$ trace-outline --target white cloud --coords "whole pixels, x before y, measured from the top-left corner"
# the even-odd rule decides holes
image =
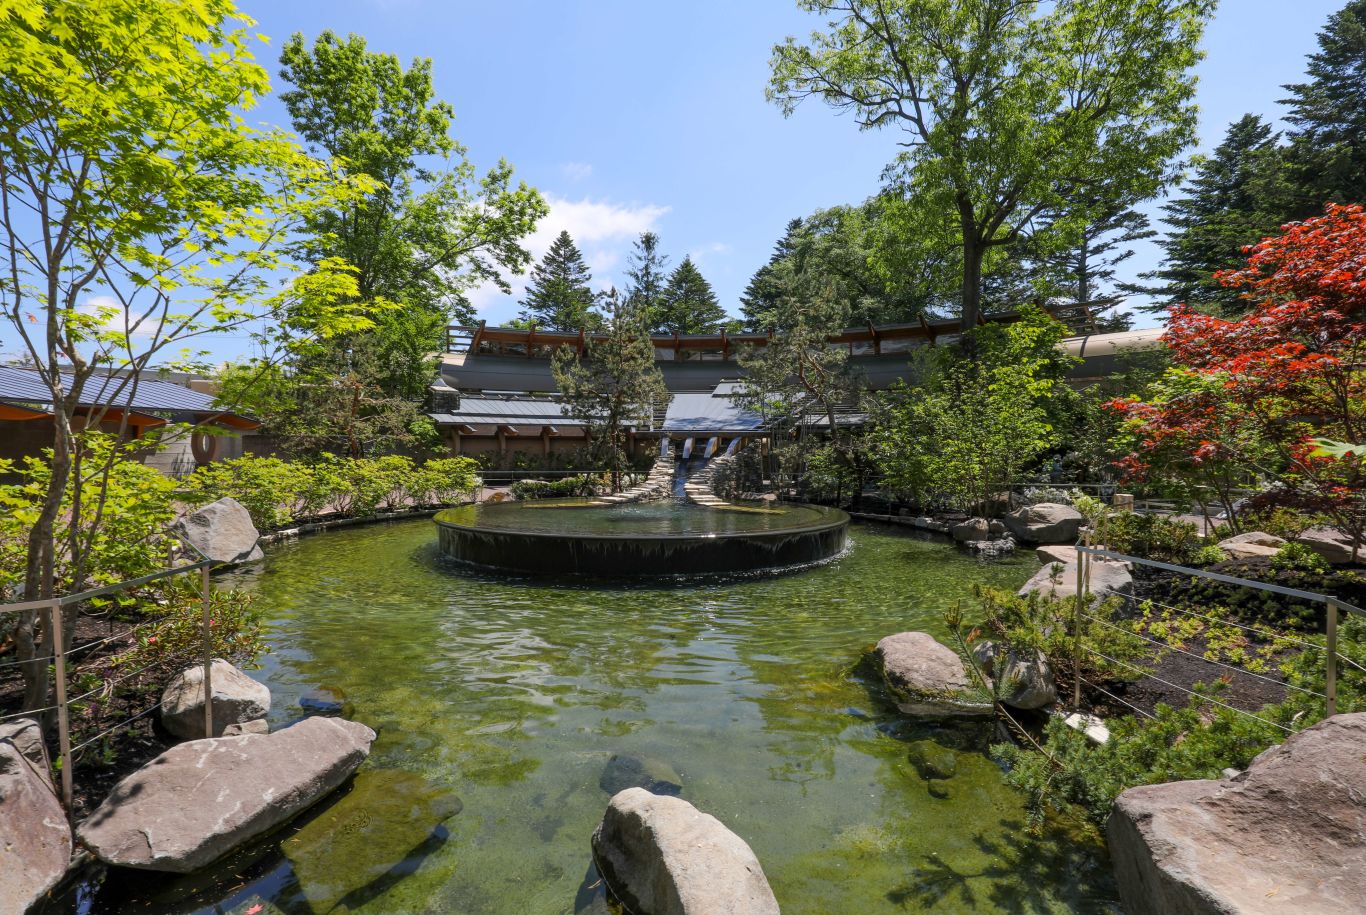
[[[91,296],[76,308],[77,313],[99,319],[101,330],[114,332],[127,335],[133,338],[151,338],[159,331],[159,314],[154,314],[150,311],[144,314],[136,313],[130,316],[118,300],[110,295],[99,294]],[[130,325],[137,325],[130,334],[126,334]]]
[[[731,250],[731,246],[723,242],[714,242],[690,251],[689,255],[694,262],[699,265],[705,262],[712,255],[721,255],[728,254]]]
[[[566,178],[573,182],[577,182],[585,180],[591,176],[593,172],[593,168],[591,164],[578,162],[565,162],[560,167],[560,171]]]
[[[670,207],[651,204],[623,204],[588,199],[572,200],[552,194],[546,194],[549,212],[524,244],[537,262],[542,258],[561,231],[567,231],[583,254],[593,276],[593,285],[600,289],[622,285],[624,274],[618,274],[634,241],[644,232],[657,230],[658,223],[669,211]],[[494,284],[486,284],[470,292],[468,296],[480,314],[492,323],[503,322],[517,314],[528,276],[508,277],[514,290],[510,300]]]

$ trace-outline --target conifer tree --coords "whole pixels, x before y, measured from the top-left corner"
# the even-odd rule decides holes
[[[653,328],[662,320],[664,309],[668,258],[659,252],[659,236],[652,232],[643,232],[636,241],[630,259],[627,274],[632,284],[626,291],[626,297],[633,310],[642,315],[648,327]]]
[[[803,219],[797,218],[789,221],[784,235],[775,245],[773,253],[768,262],[758,269],[741,295],[740,300],[744,324],[748,331],[763,332],[775,329],[778,325],[776,310],[785,292],[779,265],[784,262],[796,251],[803,228]]]
[[[1229,315],[1241,312],[1245,305],[1238,292],[1215,281],[1214,272],[1239,266],[1244,259],[1243,248],[1275,233],[1287,216],[1291,197],[1277,135],[1259,116],[1248,114],[1230,126],[1224,139],[1211,156],[1201,162],[1186,187],[1186,195],[1163,206],[1165,223],[1173,230],[1159,245],[1166,251],[1162,268],[1143,277],[1157,283],[1143,290],[1159,296],[1151,311],[1183,303],[1202,312]]]
[[[671,274],[664,295],[664,307],[662,313],[650,329],[658,333],[701,334],[718,332],[727,321],[727,315],[719,304],[711,284],[702,275],[690,257],[686,257]]]
[[[542,329],[559,331],[598,330],[602,325],[602,316],[593,310],[597,297],[591,288],[591,274],[581,253],[567,231],[562,230],[540,263],[533,268],[520,317]]]
[[[1344,204],[1366,202],[1366,78],[1366,0],[1353,0],[1330,18],[1318,37],[1319,51],[1309,56],[1307,82],[1284,86],[1292,95],[1282,103],[1291,106],[1286,119],[1295,128],[1291,135],[1290,161],[1297,193],[1293,212],[1288,217],[1298,219],[1321,215],[1327,202]]]

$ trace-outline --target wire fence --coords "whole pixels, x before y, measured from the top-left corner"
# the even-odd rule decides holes
[[[135,640],[144,629],[158,630],[172,619],[173,613],[144,619],[102,637],[67,646],[68,633],[75,631],[65,618],[67,609],[156,583],[169,582],[182,576],[199,576],[193,586],[198,591],[201,608],[197,645],[203,666],[204,724],[206,736],[214,733],[212,702],[212,587],[209,574],[214,562],[190,544],[186,544],[199,558],[176,566],[173,555],[167,558],[171,567],[136,578],[69,595],[0,605],[0,614],[34,612],[51,634],[52,652],[37,658],[0,662],[0,671],[22,665],[50,665],[51,677],[45,705],[0,715],[0,723],[21,718],[43,719],[54,712],[62,800],[71,816],[74,792],[74,768],[82,752],[122,729],[157,712],[164,705],[161,701],[131,714],[109,717],[92,713],[89,724],[98,730],[92,734],[73,726],[72,714],[86,712],[88,702],[114,696],[119,687],[137,686],[143,677],[175,660],[160,656],[129,671],[105,670],[100,663],[107,659],[95,651],[101,647]],[[99,684],[72,695],[69,684],[77,677],[95,677]],[[80,741],[73,743],[73,733]]]
[[[1202,661],[1220,670],[1323,700],[1325,718],[1337,714],[1339,663],[1361,668],[1360,664],[1338,651],[1338,632],[1343,614],[1363,614],[1362,610],[1333,596],[1137,557],[1087,545],[1079,545],[1076,567],[1075,598],[1072,623],[1074,638],[1074,709],[1080,712],[1083,683],[1144,717],[1153,718],[1149,711],[1082,678],[1081,672],[1089,662],[1099,661],[1171,689],[1289,733],[1294,729],[1197,689],[1163,678],[1147,667],[1102,653],[1083,639],[1083,621],[1112,629],[1151,645],[1159,652],[1172,652]],[[1264,625],[1252,626],[1167,602],[1136,597],[1112,588],[1092,589],[1092,564],[1097,561],[1122,562],[1256,592],[1268,593],[1323,606],[1325,638],[1323,645]],[[1235,627],[1259,638],[1324,654],[1324,687],[1321,691],[1273,677],[1242,665],[1188,650],[1172,641],[1116,624],[1095,613],[1098,602],[1114,597],[1162,608],[1166,613],[1212,625]]]

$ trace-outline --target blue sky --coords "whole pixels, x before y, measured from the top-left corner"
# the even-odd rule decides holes
[[[894,131],[864,133],[820,103],[808,102],[787,120],[764,97],[771,46],[789,34],[804,35],[822,23],[797,9],[793,0],[701,0],[668,4],[631,0],[505,0],[499,3],[441,0],[238,0],[273,42],[258,55],[274,76],[279,47],[296,30],[311,39],[324,29],[364,34],[373,50],[433,59],[436,94],[455,106],[454,134],[482,166],[504,157],[551,201],[552,213],[528,244],[538,256],[562,227],[568,229],[584,250],[599,284],[622,283],[630,243],[644,229],[657,231],[674,264],[690,253],[733,314],[748,277],[765,261],[788,219],[823,207],[860,201],[876,190],[880,172],[897,151]],[[1300,79],[1319,28],[1346,0],[1225,0],[1206,34],[1207,59],[1200,65],[1201,149],[1217,144],[1228,123],[1248,111],[1279,117],[1280,85]],[[482,315],[494,324],[517,314],[517,300],[487,287],[474,295]],[[249,348],[245,336],[224,338],[211,348],[219,359],[240,356]],[[272,97],[255,110],[254,118],[287,124],[282,106]],[[1149,245],[1125,266],[1130,276],[1154,266],[1158,251]]]
[[[560,228],[567,228],[584,249],[599,283],[621,283],[630,242],[644,229],[657,230],[674,263],[691,253],[732,313],[751,273],[765,261],[787,220],[821,207],[859,201],[876,190],[881,169],[896,153],[894,132],[863,133],[820,103],[808,102],[788,120],[764,99],[770,47],[788,34],[804,35],[821,23],[788,0],[669,2],[510,0],[495,4],[457,0],[293,0],[285,3],[244,0],[243,5],[277,47],[295,30],[312,37],[325,28],[365,35],[374,50],[433,58],[436,92],[456,108],[455,133],[479,164],[505,157],[552,201],[552,214],[530,245],[539,254]],[[1249,110],[1279,116],[1280,85],[1300,79],[1317,31],[1343,0],[1224,0],[1206,35],[1207,58],[1200,67],[1201,148],[1217,143],[1227,124]],[[494,323],[517,314],[516,300],[488,288],[475,296],[482,315]],[[1158,251],[1148,246],[1125,266],[1130,275],[1153,267]],[[284,120],[274,103],[262,107],[265,118]]]

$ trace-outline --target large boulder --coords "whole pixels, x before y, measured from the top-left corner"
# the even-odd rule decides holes
[[[72,853],[72,837],[64,808],[54,789],[48,759],[37,722],[30,719],[17,719],[0,726],[0,911],[22,913],[51,890],[66,872]]]
[[[1190,915],[1277,912],[1313,915],[1362,911],[1366,888],[1366,713],[1335,715],[1259,755],[1244,772],[1227,779],[1176,782],[1132,788],[1118,796],[1106,830],[1121,897],[1128,915]]]
[[[1064,565],[1077,562],[1078,553],[1075,545],[1055,544],[1057,545],[1042,545],[1036,548],[1036,555],[1040,562],[1047,566],[1054,564]]]
[[[654,794],[676,796],[682,792],[682,777],[669,763],[655,758],[633,754],[613,754],[606,765],[599,781],[600,788],[610,795],[614,795],[628,788],[635,787],[642,788]]]
[[[1031,543],[1074,543],[1085,519],[1074,507],[1057,503],[1038,503],[1024,506],[1005,515],[1004,520],[1006,527],[1017,539]]]
[[[1351,539],[1335,528],[1317,527],[1305,530],[1296,540],[1313,550],[1330,563],[1336,565],[1348,565],[1354,562],[1366,562],[1366,544],[1362,545],[1354,559]]]
[[[1232,560],[1242,560],[1274,556],[1287,542],[1282,538],[1262,532],[1250,532],[1226,538],[1217,544]]]
[[[991,705],[980,696],[959,655],[924,632],[910,631],[885,637],[876,644],[875,657],[899,709],[908,714],[929,716],[984,715],[992,713]]]
[[[241,504],[231,497],[225,497],[179,517],[171,527],[172,531],[208,557],[219,563],[237,563],[262,559],[263,554],[258,542],[260,536],[247,511]]]
[[[1131,595],[1133,589],[1133,579],[1126,562],[1099,560],[1088,563],[1088,586],[1094,602],[1110,597]],[[1075,599],[1077,593],[1078,563],[1074,561],[1062,565],[1055,576],[1055,563],[1043,567],[1016,592],[1022,597],[1034,592],[1063,600]]]
[[[640,788],[630,788],[615,795],[591,840],[595,861],[610,890],[633,912],[643,915],[779,915],[779,907],[757,858],[747,844],[714,817],[701,812],[681,798],[654,795]]]
[[[376,732],[359,723],[336,718],[309,718],[276,733],[196,740],[174,746],[116,785],[104,802],[78,829],[78,837],[99,859],[110,865],[179,873],[194,872],[284,822],[340,786],[367,757]]]
[[[264,718],[269,712],[271,701],[270,691],[266,686],[253,680],[225,660],[215,659],[211,666],[211,681],[214,736],[222,736],[229,725],[240,724]],[[179,673],[162,692],[161,724],[172,734],[183,739],[204,738],[204,711],[203,664],[197,664]]]
[[[1036,649],[1031,652],[1004,651],[994,641],[984,640],[973,646],[974,659],[983,672],[1001,685],[1000,696],[1003,703],[1022,710],[1037,710],[1054,704],[1058,699],[1054,673],[1045,655]]]
[[[438,835],[443,823],[460,812],[463,806],[457,795],[420,775],[402,770],[382,769],[358,772],[350,791],[281,844],[280,849],[289,862],[312,912],[333,912],[347,897],[386,877],[398,868],[412,865],[415,854]]]
[[[991,530],[991,524],[986,518],[972,518],[955,524],[950,527],[950,534],[956,542],[963,543],[974,541],[983,541],[989,539]]]

